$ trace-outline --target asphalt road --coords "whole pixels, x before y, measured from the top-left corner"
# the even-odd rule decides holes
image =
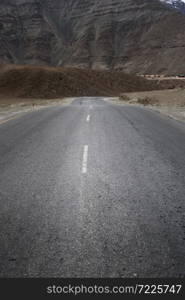
[[[49,108],[33,112],[0,125],[0,277],[185,277],[185,124],[167,118],[144,108],[117,105],[97,98],[79,98],[69,105]]]

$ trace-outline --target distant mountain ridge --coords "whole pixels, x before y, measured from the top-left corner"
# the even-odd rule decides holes
[[[11,63],[62,66],[98,69],[112,69],[145,74],[165,73],[163,74],[185,73],[184,67],[185,63],[185,34],[184,30],[185,26],[185,17],[179,13],[176,9],[172,9],[157,0],[57,0],[0,0],[0,63]]]

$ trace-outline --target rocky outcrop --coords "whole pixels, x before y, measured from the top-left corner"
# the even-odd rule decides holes
[[[184,42],[185,38],[184,28],[185,24],[185,17],[176,11],[170,9],[157,0],[61,0],[0,0],[0,63],[5,62],[27,64],[65,66],[75,66],[88,68],[117,69],[130,72],[145,73],[185,73],[184,67],[185,63],[185,46]]]

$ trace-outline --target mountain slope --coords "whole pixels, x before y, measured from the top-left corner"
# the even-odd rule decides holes
[[[185,24],[185,17],[167,7],[158,0],[100,0],[0,0],[0,62],[66,66],[111,69],[118,69],[140,73],[184,73],[185,54],[185,34],[183,29]]]

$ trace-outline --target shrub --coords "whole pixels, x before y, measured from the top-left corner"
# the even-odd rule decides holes
[[[119,98],[121,99],[119,100],[127,101],[131,100],[130,99],[128,95],[124,94],[122,94]]]

